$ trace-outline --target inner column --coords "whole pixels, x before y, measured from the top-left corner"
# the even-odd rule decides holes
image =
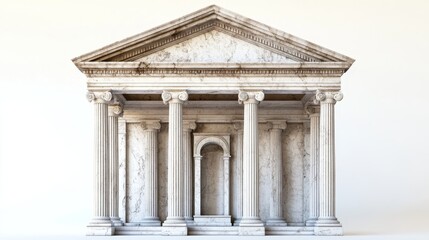
[[[141,225],[158,226],[161,224],[159,219],[158,212],[158,142],[157,138],[158,132],[161,127],[160,121],[156,120],[157,121],[148,121],[142,122],[142,127],[146,135],[145,156],[144,178],[145,184],[143,204],[143,210],[144,215],[142,220]]]
[[[239,103],[244,104],[243,150],[243,215],[240,223],[239,234],[242,235],[265,235],[265,228],[259,216],[259,165],[258,122],[258,103],[264,99],[264,93],[261,91],[240,91],[238,96],[239,98]]]
[[[271,181],[270,211],[270,215],[266,222],[266,225],[275,226],[287,226],[286,222],[283,217],[282,196],[283,183],[282,150],[282,140],[281,135],[282,131],[286,129],[286,121],[269,121],[270,129],[270,165],[271,171],[273,175]]]
[[[163,225],[163,229],[162,231],[164,235],[187,235],[187,230],[186,223],[183,212],[183,192],[184,188],[183,183],[184,183],[183,166],[183,118],[182,114],[183,103],[188,99],[188,95],[186,91],[163,91],[162,96],[164,103],[169,105],[169,121],[168,144],[168,209],[167,218]]]

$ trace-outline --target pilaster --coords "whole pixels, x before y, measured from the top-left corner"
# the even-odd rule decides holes
[[[154,120],[152,121],[145,121],[141,123],[143,129],[146,135],[145,158],[144,178],[146,185],[144,197],[144,213],[143,220],[140,225],[153,226],[160,226],[161,224],[158,214],[158,143],[157,136],[160,129],[161,125],[159,120]]]
[[[318,218],[319,214],[319,153],[320,131],[320,106],[307,106],[305,110],[309,115],[310,119],[310,164],[309,187],[309,217],[305,224],[308,226],[314,226]]]
[[[109,212],[111,221],[114,226],[122,226],[123,224],[119,217],[118,212],[118,177],[119,173],[118,154],[118,118],[122,113],[123,110],[121,104],[116,104],[108,107],[108,120],[109,128],[108,126],[109,136],[109,200],[110,198],[109,207]]]
[[[242,166],[243,162],[243,125],[242,121],[238,122],[234,122],[233,126],[236,131],[236,154],[235,158],[236,162],[237,180],[237,191],[238,189],[236,201],[239,203],[235,206],[237,207],[236,217],[233,224],[235,226],[239,226],[240,221],[241,221],[243,209],[242,210],[243,198],[243,170]]]
[[[316,91],[316,100],[320,101],[320,136],[319,149],[320,153],[319,186],[319,217],[315,224],[315,235],[342,235],[342,230],[341,225],[335,216],[335,138],[334,107],[336,102],[342,100],[343,96],[341,92],[326,92]]]
[[[188,225],[193,225],[193,182],[192,151],[192,131],[196,129],[197,125],[196,125],[195,121],[184,121],[183,128],[183,154],[184,176],[184,216],[185,220]]]
[[[270,209],[270,213],[269,217],[266,222],[266,225],[271,226],[286,226],[287,224],[283,217],[282,198],[283,179],[282,154],[282,140],[281,135],[283,130],[285,130],[287,125],[285,121],[269,121],[270,143],[270,166],[272,175],[271,184]]]
[[[265,228],[259,216],[259,165],[258,122],[258,105],[264,98],[264,93],[261,91],[240,91],[238,95],[239,101],[240,104],[244,104],[244,115],[243,138],[243,215],[239,226],[239,235],[265,235]]]
[[[187,230],[186,223],[183,212],[183,193],[184,189],[183,158],[182,154],[183,152],[183,112],[182,114],[183,103],[188,100],[188,95],[186,91],[163,91],[162,96],[164,103],[169,105],[169,121],[168,144],[168,215],[166,220],[163,224],[163,235],[187,235]]]
[[[112,100],[113,94],[109,92],[87,92],[87,100],[94,103],[94,176],[94,203],[93,201],[94,206],[93,217],[88,226],[88,230],[87,235],[114,235],[114,229],[109,214],[109,145],[108,122],[108,103]]]

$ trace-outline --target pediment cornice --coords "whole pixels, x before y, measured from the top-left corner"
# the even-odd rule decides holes
[[[75,64],[80,68],[83,73],[89,77],[127,77],[150,76],[156,77],[169,76],[201,76],[205,77],[216,76],[232,76],[236,77],[247,76],[259,76],[263,77],[272,76],[299,76],[306,77],[315,76],[338,77],[344,74],[348,67],[348,63],[322,62],[279,64],[262,63],[252,64],[222,64],[202,63],[198,64],[194,63],[157,63],[148,64],[144,62],[85,62]]]
[[[143,57],[199,35],[214,30],[219,31],[234,37],[248,42],[301,63],[315,62],[330,62],[343,63],[347,65],[344,69],[346,70],[350,67],[354,60],[348,57],[281,31],[272,28],[268,26],[216,6],[210,6],[195,12],[181,18],[145,32],[112,44],[100,49],[73,59],[73,61],[80,69],[81,63],[88,62],[133,62]]]

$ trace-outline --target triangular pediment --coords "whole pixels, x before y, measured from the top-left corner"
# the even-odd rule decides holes
[[[245,41],[215,30],[204,33],[200,35],[171,46],[138,59],[137,61],[149,63],[163,62],[170,63],[254,63],[294,63],[298,62],[287,57]]]
[[[213,5],[173,21],[150,30],[73,59],[75,64],[87,62],[149,62],[178,63],[182,62],[193,63],[279,63],[331,62],[352,64],[354,60],[348,57],[286,33],[275,29],[219,7]]]

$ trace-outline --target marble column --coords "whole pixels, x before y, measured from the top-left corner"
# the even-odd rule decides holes
[[[238,226],[241,220],[243,209],[242,211],[243,195],[242,196],[243,192],[242,178],[243,176],[242,171],[242,166],[243,158],[242,160],[243,148],[243,126],[242,122],[235,122],[233,126],[236,131],[236,154],[235,158],[236,162],[237,182],[237,194],[236,201],[238,202],[237,207],[236,217],[234,223],[235,226]]]
[[[309,113],[310,121],[310,162],[309,189],[309,217],[305,224],[308,226],[314,226],[315,223],[319,215],[319,152],[320,130],[320,115],[318,106],[310,106],[306,108],[307,115]]]
[[[264,93],[261,91],[239,91],[239,103],[244,104],[243,150],[243,215],[240,223],[239,234],[242,235],[265,235],[265,228],[259,216],[259,165],[258,122],[258,105],[264,98]]]
[[[114,229],[109,214],[109,145],[108,122],[108,104],[112,99],[112,92],[89,92],[87,95],[87,99],[94,104],[94,166],[94,208],[93,217],[88,226],[88,235],[113,235]]]
[[[196,129],[196,125],[195,121],[184,121],[183,130],[183,154],[184,176],[184,218],[188,225],[193,224],[193,177],[192,159],[193,161],[192,152],[192,131]]]
[[[110,218],[114,226],[122,226],[123,224],[119,217],[118,212],[119,205],[118,204],[118,177],[119,173],[118,156],[118,118],[122,113],[122,106],[118,104],[116,105],[108,106],[108,116],[109,148],[109,197],[110,201],[109,204],[109,212]]]
[[[183,112],[182,114],[183,103],[188,100],[188,95],[186,91],[163,91],[162,96],[164,103],[169,105],[168,155],[168,199],[167,218],[163,225],[163,235],[187,235],[187,231],[186,222],[184,218],[183,209],[184,174],[183,173]]]
[[[266,225],[273,226],[287,226],[286,222],[283,216],[282,197],[283,182],[282,151],[282,131],[286,129],[286,121],[271,121],[268,122],[270,129],[269,128],[270,136],[270,167],[272,175],[271,178],[271,185],[270,208],[270,213],[269,217],[266,222]]]
[[[161,126],[159,119],[152,121],[145,121],[141,124],[143,129],[146,136],[146,142],[144,154],[145,154],[144,159],[145,161],[144,166],[144,181],[145,185],[144,192],[143,205],[144,203],[143,212],[143,218],[140,225],[153,226],[160,226],[161,224],[158,214],[158,141],[157,136]]]
[[[342,235],[341,225],[335,216],[335,142],[334,135],[335,137],[334,108],[335,102],[342,100],[343,96],[341,92],[323,92],[317,91],[316,96],[316,100],[320,101],[320,129],[319,156],[320,160],[319,171],[319,217],[315,224],[315,234],[320,235]]]

